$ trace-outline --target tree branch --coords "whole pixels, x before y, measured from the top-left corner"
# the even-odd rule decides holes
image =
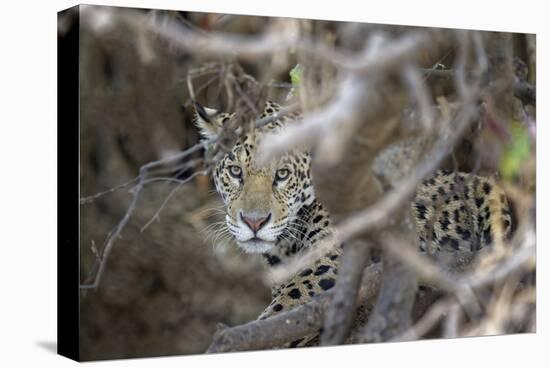
[[[347,337],[355,315],[356,301],[363,273],[369,257],[369,245],[366,241],[356,240],[352,240],[345,244],[344,249],[339,268],[339,273],[334,291],[334,294],[328,306],[324,321],[323,333],[321,335],[321,345],[338,345],[344,343]]]
[[[397,259],[393,256],[383,256],[384,266],[383,264],[382,284],[375,307],[369,318],[367,326],[354,337],[354,342],[358,343],[375,342],[380,342],[388,340],[408,329],[411,323],[411,315],[414,303],[417,287],[416,276],[410,269],[407,264]]]
[[[323,317],[334,294],[334,289],[316,297],[308,303],[294,308],[281,314],[275,315],[263,320],[256,320],[236,327],[219,330],[215,333],[212,343],[206,353],[218,353],[232,351],[254,350],[272,348],[302,337],[318,333],[323,323]],[[357,303],[366,303],[377,295],[382,270],[380,264],[376,264],[365,269],[357,297]]]

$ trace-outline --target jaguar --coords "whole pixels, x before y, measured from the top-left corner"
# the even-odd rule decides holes
[[[292,150],[264,165],[258,166],[254,158],[260,141],[265,134],[283,129],[288,124],[299,123],[300,114],[287,114],[241,136],[234,145],[217,163],[212,173],[216,191],[220,194],[225,206],[225,223],[237,245],[247,253],[260,254],[269,268],[284,264],[300,253],[315,246],[317,242],[329,234],[332,226],[329,214],[320,201],[316,198],[311,176],[311,153],[306,150]],[[496,241],[503,240],[510,235],[512,228],[512,212],[506,197],[493,178],[480,176],[468,173],[439,170],[423,181],[417,189],[415,198],[410,208],[414,217],[419,241],[419,251],[430,253],[441,251],[461,251],[476,252]],[[327,253],[321,258],[300,270],[289,280],[272,288],[272,301],[257,318],[264,319],[309,301],[317,295],[333,288],[336,282],[342,248],[338,247]],[[215,110],[197,106],[196,123],[203,139],[217,138],[225,125],[235,118],[235,114],[219,113]],[[259,118],[263,118],[280,111],[281,106],[269,100]],[[289,347],[303,346],[314,337],[290,342]]]

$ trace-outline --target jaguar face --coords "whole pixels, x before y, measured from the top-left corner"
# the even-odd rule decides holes
[[[297,237],[298,213],[303,206],[308,205],[314,200],[313,189],[310,176],[310,153],[299,151],[292,151],[262,166],[258,166],[255,161],[256,149],[264,131],[270,131],[284,127],[279,120],[260,129],[256,129],[240,138],[230,151],[216,165],[213,176],[217,192],[221,195],[226,207],[225,221],[228,229],[240,247],[249,253],[265,253],[274,248],[280,239],[291,240]],[[209,120],[219,119],[215,116]],[[197,124],[203,125],[204,121]]]

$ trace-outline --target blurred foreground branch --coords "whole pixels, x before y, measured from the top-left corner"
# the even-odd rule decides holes
[[[335,288],[306,304],[269,318],[218,330],[208,352],[262,349],[279,346],[302,337],[317,334],[322,327],[321,341],[323,345],[341,344],[351,338],[356,341],[411,340],[425,335],[441,323],[446,336],[477,335],[506,330],[512,321],[521,325],[534,306],[533,293],[521,276],[534,271],[535,241],[530,219],[524,221],[507,247],[498,242],[490,252],[481,251],[475,260],[454,258],[472,266],[459,275],[447,266],[418,252],[413,223],[403,220],[419,184],[442,165],[468,132],[481,135],[480,145],[489,140],[482,129],[485,121],[508,124],[518,117],[518,99],[523,105],[536,105],[535,89],[523,73],[514,72],[510,34],[457,31],[411,31],[392,36],[384,32],[373,32],[346,48],[342,43],[317,41],[296,20],[280,19],[271,22],[256,36],[203,31],[165,16],[149,17],[140,12],[120,18],[143,33],[148,31],[178,50],[208,58],[226,58],[258,63],[268,59],[274,64],[276,56],[294,56],[309,61],[299,85],[292,85],[300,100],[275,114],[258,120],[248,118],[257,112],[263,95],[256,90],[249,94],[245,87],[261,88],[255,78],[247,77],[248,84],[239,82],[238,77],[224,68],[218,89],[226,89],[228,104],[244,117],[238,123],[247,127],[261,127],[289,113],[304,109],[303,120],[279,132],[265,135],[260,145],[257,161],[265,163],[292,149],[312,151],[312,172],[316,195],[331,214],[335,224],[333,233],[318,242],[312,250],[299,254],[291,261],[274,269],[270,277],[279,284],[341,243],[346,243]],[[135,210],[142,189],[148,183],[163,180],[177,184],[142,230],[159,218],[160,213],[177,188],[197,175],[208,173],[214,162],[238,137],[237,126],[228,126],[218,138],[205,141],[171,157],[152,162],[141,167],[138,177],[106,191],[81,199],[81,205],[133,184],[132,199],[122,219],[105,240],[94,279],[80,288],[97,288],[109,253]],[[376,158],[396,141],[420,136],[417,156],[399,164],[398,173],[378,172],[375,166]],[[418,282],[445,292],[445,298],[437,302],[414,324],[411,315]],[[442,46],[455,51],[452,69],[420,68],[422,55]],[[354,308],[364,304],[375,306],[366,326],[353,335]],[[118,13],[89,8],[98,20],[92,26],[105,31]],[[438,82],[450,84],[452,92],[445,96],[433,94],[429,84]],[[366,267],[372,247],[381,249],[383,263]],[[145,63],[155,58],[147,46],[147,37],[142,37],[141,52]],[[189,160],[191,154],[208,149],[213,161]],[[184,181],[164,176],[175,170],[193,171]],[[309,106],[307,94],[328,96]],[[406,120],[403,112],[412,110],[416,117]],[[313,90],[320,85],[330,85],[321,93]],[[196,103],[194,91],[190,88],[190,101]],[[534,319],[528,319],[529,328],[534,328]]]

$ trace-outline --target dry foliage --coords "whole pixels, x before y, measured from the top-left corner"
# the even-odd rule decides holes
[[[301,123],[264,140],[258,161],[269,159],[295,147],[308,147],[314,152],[313,173],[316,193],[336,221],[334,234],[288,265],[275,269],[268,277],[279,282],[341,242],[346,243],[336,288],[314,301],[271,318],[217,329],[208,351],[213,352],[272,348],[323,328],[321,345],[394,340],[413,340],[426,337],[453,337],[535,331],[535,190],[534,183],[536,99],[532,76],[536,65],[531,35],[434,29],[275,18],[261,21],[253,17],[225,16],[85,7],[81,16],[83,26],[92,38],[121,37],[134,45],[137,57],[122,63],[146,69],[171,58],[184,60],[186,72],[177,80],[186,88],[186,97],[178,100],[190,112],[196,99],[203,104],[237,113],[236,126],[227,126],[219,138],[178,149],[164,144],[165,151],[148,154],[158,135],[170,136],[169,128],[144,134],[149,138],[139,140],[140,160],[139,175],[123,184],[81,199],[82,206],[90,205],[122,189],[131,188],[131,198],[122,217],[99,250],[92,248],[97,260],[82,285],[83,292],[102,287],[109,257],[148,186],[162,182],[173,187],[141,228],[142,232],[162,220],[165,208],[182,187],[195,178],[208,175],[216,160],[231,146],[241,131],[260,126],[284,114],[300,110],[304,117]],[[510,241],[500,242],[474,257],[458,254],[439,263],[416,251],[417,241],[408,209],[418,183],[441,167],[498,177],[515,208],[516,230]],[[400,160],[387,151],[395,142],[416,138],[415,150]],[[255,119],[267,97],[289,106],[275,116]],[[367,305],[370,312],[365,327],[352,328],[354,311],[358,305]],[[366,259],[373,250],[381,253],[383,264],[366,267]],[[287,73],[299,64],[299,83],[290,84]],[[201,179],[194,189],[203,192],[209,183]],[[434,292],[418,291],[418,284],[431,287]],[[516,147],[527,143],[526,153]],[[151,103],[165,103],[151,98]]]

